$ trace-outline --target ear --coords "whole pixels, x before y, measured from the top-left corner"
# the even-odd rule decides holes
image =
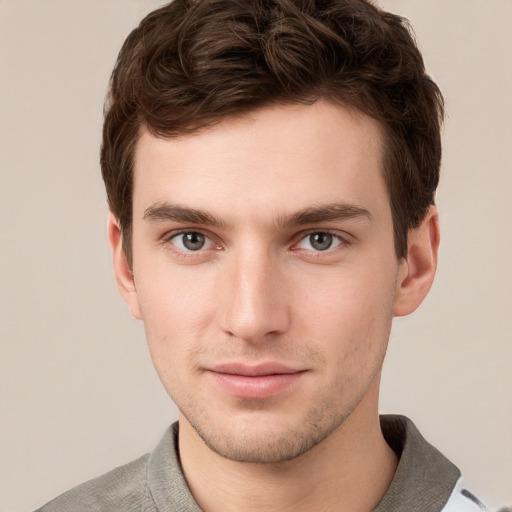
[[[108,237],[111,247],[113,255],[113,266],[118,289],[122,297],[128,306],[131,313],[136,319],[142,320],[138,298],[131,267],[126,257],[122,242],[122,237],[119,222],[111,212],[108,219]]]
[[[403,316],[411,313],[418,308],[428,293],[433,282],[437,266],[437,256],[440,239],[439,220],[437,209],[432,205],[419,227],[409,231],[407,255],[400,263],[397,286],[393,310],[394,316]]]

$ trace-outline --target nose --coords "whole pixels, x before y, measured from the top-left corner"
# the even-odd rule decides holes
[[[290,322],[289,300],[286,274],[278,257],[265,250],[255,250],[248,247],[235,253],[227,262],[221,285],[219,319],[222,330],[229,335],[252,344],[259,343],[283,333],[289,328]]]

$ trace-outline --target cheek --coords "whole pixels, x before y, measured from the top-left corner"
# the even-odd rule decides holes
[[[299,315],[303,312],[310,321],[318,323],[319,328],[348,333],[354,330],[368,331],[381,321],[391,319],[395,285],[394,273],[390,270],[386,271],[381,271],[370,265],[364,267],[344,269],[297,280],[300,284],[300,288],[295,295],[302,298],[301,303],[295,308]]]
[[[168,261],[163,251],[156,256],[149,251],[147,255],[141,251],[134,263],[134,275],[138,298],[144,321],[153,330],[163,330],[162,334],[167,334],[171,332],[178,332],[182,329],[195,329],[203,321],[203,317],[209,314],[208,306],[214,303],[214,273],[212,268],[207,266],[178,265]]]
[[[375,366],[381,363],[385,353],[391,327],[394,290],[393,272],[380,271],[370,265],[360,269],[351,268],[349,272],[333,273],[315,281],[316,293],[311,293],[313,283],[306,284],[300,295],[307,298],[299,307],[301,311],[298,329],[309,334],[308,338],[315,340],[319,349],[332,361],[337,361],[331,368],[335,372],[342,368],[344,373],[343,379],[357,378],[358,373],[364,374],[372,371]]]
[[[174,268],[171,273],[167,265],[153,265],[140,268],[151,268],[149,272],[135,274],[137,293],[149,348],[155,367],[161,379],[165,380],[189,367],[194,352],[198,350],[198,345],[207,338],[207,332],[214,314],[213,307],[215,301],[212,296],[213,286],[208,286],[209,280],[204,276],[199,276],[188,268]]]

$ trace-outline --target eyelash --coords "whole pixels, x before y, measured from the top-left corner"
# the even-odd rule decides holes
[[[321,231],[317,229],[302,233],[296,236],[291,249],[293,251],[307,251],[316,256],[331,254],[340,250],[350,244],[346,237],[342,236],[339,232],[326,229]],[[212,247],[217,250],[221,250],[222,246],[214,241],[212,236],[200,230],[188,229],[184,229],[179,231],[169,233],[162,238],[162,242],[167,245],[168,244],[172,245],[172,249],[182,257],[193,257],[205,252]],[[317,234],[330,235],[333,239],[338,241],[334,247],[329,247],[324,250],[304,249],[297,246],[302,242],[305,241],[310,237]],[[178,248],[172,241],[188,234],[200,235],[205,238],[208,248],[202,247],[195,251]],[[184,245],[182,240],[181,245]]]
[[[215,243],[213,237],[199,230],[188,229],[184,229],[179,231],[170,233],[164,236],[162,240],[164,244],[169,244],[174,247],[174,250],[182,256],[187,257],[196,255],[205,251],[206,249],[201,248],[195,251],[193,250],[185,250],[177,248],[173,243],[173,240],[178,239],[184,235],[190,235],[194,234],[196,235],[200,235],[205,238],[206,242],[209,246],[207,249],[214,245],[217,249],[221,248],[220,244]],[[183,240],[181,243],[183,244]]]
[[[301,233],[299,237],[297,242],[295,242],[292,249],[298,251],[302,250],[302,249],[297,246],[302,242],[305,241],[313,235],[321,234],[331,236],[333,240],[337,240],[337,244],[333,247],[329,247],[324,250],[304,249],[304,250],[309,251],[316,256],[324,254],[327,255],[336,252],[349,244],[347,237],[342,236],[339,232],[326,229],[324,230],[320,230],[312,230],[306,233]]]

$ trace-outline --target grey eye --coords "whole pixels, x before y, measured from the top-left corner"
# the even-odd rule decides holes
[[[196,232],[192,232],[186,233],[181,234],[183,246],[187,249],[191,251],[196,251],[202,249],[205,245],[206,237],[200,233]]]
[[[187,232],[182,232],[176,234],[169,239],[169,243],[181,253],[186,253],[190,254],[195,252],[199,253],[216,248],[218,249],[210,237],[200,232],[191,231]]]
[[[309,240],[310,244],[315,250],[322,251],[329,249],[332,245],[333,241],[333,236],[329,233],[323,232],[314,233],[309,236]]]
[[[296,248],[303,250],[311,251],[316,253],[324,251],[332,250],[343,244],[344,240],[336,234],[325,231],[319,231],[313,232],[306,236],[297,244]]]

